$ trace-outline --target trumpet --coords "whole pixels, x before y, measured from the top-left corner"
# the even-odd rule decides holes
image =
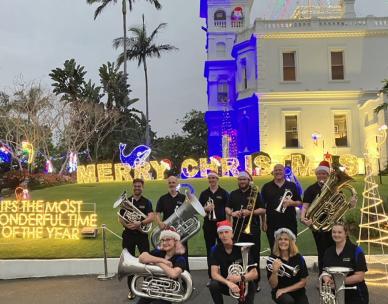
[[[288,265],[284,263],[282,263],[282,265],[279,270],[278,272],[278,276],[281,277],[285,277],[283,276],[290,278],[296,276],[300,269],[299,265],[298,265],[294,267]],[[275,258],[271,257],[263,257],[267,262],[267,267],[268,271],[273,272],[273,263],[275,260]]]
[[[292,198],[293,194],[290,189],[285,189],[284,193],[281,199],[279,204],[275,210],[276,211],[280,213],[284,213],[286,209],[287,208],[283,206],[284,200],[286,199],[288,200]]]
[[[206,203],[206,207],[211,206],[213,207],[213,210],[208,213],[208,219],[211,221],[216,221],[217,219],[215,214],[215,210],[214,207],[215,209],[214,201],[213,199],[209,197],[208,201]]]

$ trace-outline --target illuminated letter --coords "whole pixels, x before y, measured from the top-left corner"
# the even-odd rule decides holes
[[[187,178],[191,178],[195,177],[198,173],[199,171],[198,166],[198,162],[193,159],[186,159],[182,162],[181,167],[181,174]]]
[[[218,169],[219,167],[217,163],[217,160],[213,158],[210,158],[210,163],[209,163],[207,158],[201,158],[199,159],[200,165],[200,176],[204,178],[206,178],[208,175],[208,171],[213,171],[217,173],[218,175]]]
[[[164,175],[164,174],[167,170],[168,169],[166,165],[165,164],[161,162],[160,164],[156,161],[150,161],[150,163],[153,169],[155,170],[156,174],[156,180],[163,180],[165,176]]]
[[[85,165],[80,165],[77,170],[77,183],[81,183],[79,184],[86,183],[94,183],[96,182],[95,165],[93,164],[89,164],[91,165],[83,166]]]
[[[245,171],[246,171],[250,174],[252,175],[253,174],[252,163],[252,156],[250,155],[245,155]]]
[[[305,157],[303,154],[292,154],[291,157],[291,165],[293,172],[296,176],[308,176],[310,172],[309,167],[309,160],[306,155]],[[305,159],[303,163],[303,155]]]
[[[114,165],[115,171],[115,181],[121,182],[122,181],[129,181],[129,182],[133,180],[131,174],[131,167],[128,165],[119,163]]]
[[[114,181],[112,169],[112,164],[97,164],[97,173],[99,182],[112,182]]]
[[[339,157],[339,162],[344,168],[345,166],[345,171],[349,176],[353,176],[358,174],[358,159],[355,155],[349,154],[344,154]]]
[[[138,165],[134,168],[134,176],[135,178],[139,178],[145,180],[151,180],[151,175],[149,172],[151,169],[150,163],[146,162],[142,163],[144,164]]]
[[[265,155],[258,155],[258,156],[254,158],[253,162],[255,166],[255,171],[258,171],[256,175],[261,175],[259,176],[268,175],[271,173],[271,158]]]
[[[239,173],[238,169],[239,163],[239,162],[237,158],[222,158],[221,161],[222,172],[222,176],[230,176],[237,177]]]

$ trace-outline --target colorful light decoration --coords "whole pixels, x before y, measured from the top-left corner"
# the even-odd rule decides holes
[[[32,164],[34,157],[34,149],[32,144],[27,141],[22,141],[22,153],[27,156],[27,162],[28,164]]]
[[[0,163],[11,163],[12,161],[12,150],[9,146],[4,143],[0,141]]]
[[[52,173],[54,172],[54,168],[51,160],[47,159],[45,165],[45,172],[48,173]]]
[[[125,153],[125,149],[127,145],[128,144],[120,143],[119,145],[120,155],[120,159],[122,163],[124,163],[128,164],[133,168],[137,167],[136,166],[144,164],[147,160],[151,153],[151,148],[145,145],[140,145],[134,148],[130,153],[126,155]]]
[[[319,139],[323,136],[319,133],[317,132],[315,132],[311,135],[314,145],[317,146],[318,144]]]
[[[73,152],[70,152],[69,156],[68,167],[68,172],[71,173],[75,172],[77,171],[78,163],[78,157],[77,153]]]
[[[368,149],[364,155],[365,163],[365,175],[364,182],[363,201],[361,210],[361,221],[359,225],[359,235],[358,244],[366,246],[368,266],[369,270],[366,274],[365,279],[368,285],[388,286],[388,258],[386,248],[388,245],[388,217],[385,212],[383,201],[380,196],[375,174],[373,172],[373,164],[380,154]],[[379,129],[380,134],[377,138],[379,139],[377,143],[378,148],[383,145],[386,139],[386,125]]]

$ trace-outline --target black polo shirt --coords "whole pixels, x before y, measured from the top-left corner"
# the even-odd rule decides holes
[[[150,212],[153,212],[152,205],[151,201],[146,198],[142,196],[137,200],[133,199],[133,203],[136,208],[137,208],[143,213],[147,216]],[[124,230],[123,235],[140,234],[144,234],[144,233],[136,229],[137,230],[133,230],[126,228],[128,227],[124,227]],[[123,215],[125,211],[124,209],[120,209],[120,214]],[[127,199],[130,201],[132,201],[133,196],[131,196]]]
[[[176,207],[176,206],[180,207],[184,202],[186,198],[186,196],[185,195],[178,192],[176,196],[174,197],[169,193],[166,194],[160,197],[157,203],[156,208],[156,212],[164,214],[163,215],[163,221],[165,220],[173,214]]]
[[[220,187],[218,187],[216,191],[213,193],[209,188],[203,191],[200,195],[199,200],[203,207],[205,207],[210,197],[213,201],[215,206],[215,210],[216,222],[225,220],[226,216],[225,212],[225,208],[229,198],[229,195],[227,191]],[[209,220],[209,216],[207,215],[204,220],[205,224],[212,220]]]
[[[251,190],[253,188],[249,187],[245,192],[240,189],[235,190],[230,193],[229,200],[226,206],[234,211],[238,211],[241,210],[241,206],[243,206],[243,209],[247,209],[248,200],[250,196]],[[233,219],[233,231],[239,232],[242,224],[242,231],[244,230],[249,220],[249,217],[237,219],[239,218],[235,217]],[[254,215],[252,219],[251,226],[251,234],[256,235],[260,235],[260,216]],[[258,192],[256,199],[255,210],[261,208],[265,208],[261,198],[260,192]],[[238,224],[237,228],[235,226]]]
[[[264,184],[261,190],[261,195],[266,209],[267,221],[267,225],[272,228],[276,229],[285,227],[290,229],[295,232],[297,229],[296,212],[295,207],[291,206],[287,207],[284,213],[278,212],[275,210],[278,206],[281,200],[286,189],[290,190],[292,193],[292,200],[297,201],[302,201],[300,196],[296,185],[292,182],[285,180],[282,186],[280,188],[273,180],[265,184]]]
[[[233,246],[231,254],[228,254],[225,250],[224,245],[222,243],[214,245],[211,249],[211,253],[209,259],[209,266],[215,265],[220,267],[220,273],[222,277],[227,278],[228,274],[228,269],[231,264],[236,263],[242,265],[241,247]],[[253,257],[254,255],[252,251],[252,245],[250,252],[248,256],[248,265],[255,263]]]
[[[282,277],[278,276],[278,286],[271,291],[275,292],[279,289],[288,287],[297,283],[301,281],[301,279],[308,277],[308,270],[304,258],[299,253],[291,257],[290,257],[288,261],[274,255],[269,255],[273,258],[278,258],[285,264],[289,266],[294,267],[298,266],[299,270],[295,276],[288,277],[284,276]],[[305,287],[289,293],[296,296],[305,293]],[[267,278],[269,279],[272,273],[267,268]],[[286,267],[287,273],[291,273]],[[271,264],[271,263],[267,261],[267,264]]]
[[[354,244],[348,239],[343,250],[340,254],[337,254],[335,245],[328,248],[325,253],[323,259],[323,267],[330,267],[334,266],[339,267],[348,267],[354,270],[348,274],[348,276],[352,275],[356,272],[367,272],[367,266],[364,253],[361,247]],[[360,283],[346,286],[357,286],[357,290],[345,290],[345,299],[350,299],[356,297],[361,297],[367,293],[367,288],[364,280]],[[345,302],[348,303],[348,301]]]
[[[173,267],[173,268],[178,267],[182,269],[182,272],[186,270],[187,270],[187,263],[186,258],[182,255],[175,255],[169,259],[168,260],[172,263]],[[167,252],[159,249],[155,249],[150,252],[151,255],[156,257],[165,258]]]
[[[303,198],[303,203],[307,203],[311,204],[317,196],[318,195],[321,193],[322,187],[323,184],[317,182],[311,185],[305,190]]]

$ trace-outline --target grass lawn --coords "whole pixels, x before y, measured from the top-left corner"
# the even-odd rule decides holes
[[[43,258],[94,258],[103,256],[101,232],[96,239],[68,240],[57,240],[47,239],[33,240],[11,239],[0,239],[0,259]],[[77,200],[82,200],[86,203],[97,203],[98,225],[104,224],[117,234],[121,235],[122,227],[117,221],[116,211],[111,206],[125,188],[129,193],[132,187],[126,183],[110,183],[106,184],[66,185],[36,190],[31,193],[33,199],[41,199],[49,201],[71,198]],[[145,183],[145,196],[153,202],[154,208],[158,197],[167,192],[166,181],[153,181]],[[306,232],[298,238],[298,245],[303,255],[316,255],[315,245],[310,230]],[[191,256],[205,256],[205,247],[202,230],[189,241],[189,251]],[[117,258],[121,252],[121,240],[112,234],[108,232],[107,236],[108,246],[108,256]],[[194,186],[197,195],[207,187],[207,179],[193,179],[188,182]],[[220,182],[221,186],[230,191],[236,188],[236,178],[221,178]],[[356,188],[359,194],[359,208],[362,203],[363,177],[355,177],[356,181],[352,185]],[[383,184],[380,188],[381,196],[385,199],[388,194],[388,177],[383,177]],[[304,189],[316,179],[311,177],[299,178]],[[359,209],[348,211],[346,217],[352,217],[359,221],[360,215]],[[255,183],[260,186],[271,179],[271,177],[255,177]],[[268,247],[266,236],[262,233],[262,250]],[[305,229],[302,224],[299,229]]]

